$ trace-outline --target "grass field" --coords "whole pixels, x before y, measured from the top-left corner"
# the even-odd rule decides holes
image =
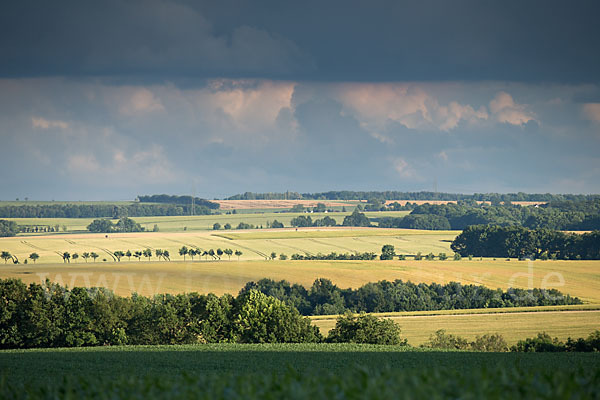
[[[310,216],[314,220],[328,216],[336,220],[338,224],[342,223],[345,216],[349,215],[352,210],[345,212],[323,213],[314,213],[310,214],[302,213],[276,212],[270,211],[262,212],[250,209],[248,213],[227,214],[186,216],[137,217],[131,217],[148,231],[152,231],[156,224],[161,232],[179,232],[190,231],[205,231],[212,230],[215,223],[220,223],[222,227],[228,222],[234,229],[241,221],[259,227],[267,228],[267,222],[275,220],[282,222],[285,226],[290,227],[290,221],[297,216]],[[59,225],[63,234],[87,232],[86,227],[96,218],[5,218],[21,225],[45,225],[52,226]],[[392,217],[401,217],[408,214],[408,211],[387,211],[383,212],[368,212],[364,214],[371,218]],[[63,226],[67,228],[63,233]]]

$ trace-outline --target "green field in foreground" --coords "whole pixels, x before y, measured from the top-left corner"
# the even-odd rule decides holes
[[[290,227],[290,220],[298,216],[309,216],[314,220],[328,216],[336,220],[337,224],[342,224],[344,217],[350,214],[352,210],[345,212],[321,213],[314,213],[310,214],[302,213],[276,212],[271,211],[261,212],[254,210],[248,213],[239,212],[235,214],[229,214],[225,213],[214,215],[180,216],[140,217],[132,217],[132,219],[139,223],[148,231],[152,231],[155,224],[163,232],[205,231],[213,229],[213,224],[220,223],[223,227],[227,222],[234,228],[241,222],[251,224],[257,227],[267,228],[267,223],[276,220],[283,223],[286,227]],[[86,227],[96,218],[4,218],[22,225],[37,225],[60,226],[60,231],[67,234],[87,232]],[[383,212],[365,212],[369,218],[400,217],[407,215],[410,211],[387,211]],[[62,227],[66,227],[66,232]]]
[[[600,385],[599,356],[593,353],[485,353],[425,351],[394,346],[304,344],[252,345],[219,344],[213,345],[128,347],[8,351],[0,351],[0,398],[151,398],[253,399],[276,398],[315,399],[348,398],[406,398],[497,398],[526,399],[543,396],[547,398],[594,398]]]
[[[27,384],[38,382],[51,382],[64,375],[88,375],[100,377],[136,376],[159,375],[165,378],[180,376],[184,372],[191,375],[232,372],[283,372],[289,367],[301,372],[313,370],[330,371],[339,371],[358,364],[368,369],[381,369],[387,366],[397,369],[419,369],[435,366],[464,371],[491,365],[511,367],[518,363],[521,367],[545,370],[598,366],[599,354],[501,353],[444,352],[415,349],[397,346],[358,345],[354,344],[213,344],[208,345],[157,346],[105,347],[66,349],[13,350],[0,352],[0,370],[8,379],[21,381]]]

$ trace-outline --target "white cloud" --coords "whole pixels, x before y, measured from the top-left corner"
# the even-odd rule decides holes
[[[145,149],[128,154],[119,148],[112,149],[112,158],[103,158],[102,162],[98,159],[102,154],[96,155],[92,153],[69,156],[67,163],[67,172],[74,177],[84,176],[88,179],[96,179],[100,182],[109,182],[125,184],[129,182],[135,184],[165,182],[176,180],[177,176],[171,163],[164,153],[163,147],[155,144]]]
[[[87,174],[91,172],[97,172],[100,170],[100,166],[98,162],[93,154],[88,154],[86,155],[74,155],[69,157],[67,164],[69,172],[73,174]]]
[[[434,109],[435,120],[437,121],[439,129],[446,131],[456,128],[461,120],[463,120],[471,123],[480,120],[488,120],[488,114],[487,110],[483,105],[476,111],[471,105],[462,105],[455,101],[451,101],[448,106],[440,106]]]
[[[414,170],[403,158],[398,157],[392,159],[392,163],[393,167],[399,176],[403,177],[404,178],[413,178],[417,175],[416,174]]]
[[[472,123],[488,119],[488,112],[483,105],[477,111],[471,106],[452,101],[446,105],[441,105],[436,97],[417,84],[385,83],[344,83],[334,87],[333,91],[336,98],[359,119],[361,125],[371,132],[381,136],[381,131],[384,131],[391,121],[399,123],[410,129],[433,129],[448,131],[456,128],[461,121]]]
[[[535,121],[536,119],[535,114],[527,110],[525,105],[515,103],[511,95],[503,91],[501,91],[491,100],[489,106],[495,120],[502,123],[506,123],[520,126],[530,121]]]
[[[596,122],[600,122],[600,103],[586,103],[588,104],[584,104],[583,109],[584,114],[586,118],[592,121]]]
[[[203,90],[198,93],[200,103],[210,108],[213,112],[219,111],[227,117],[235,130],[239,132],[253,133],[262,133],[275,127],[279,113],[285,108],[291,108],[291,101],[294,90],[295,84],[288,82],[260,81],[226,81],[220,80],[212,82],[209,90]]]
[[[58,120],[48,120],[44,118],[40,117],[32,117],[31,119],[33,127],[39,129],[47,129],[56,128],[60,129],[65,130],[69,128],[69,124],[66,122]]]
[[[123,98],[119,107],[119,112],[124,115],[133,116],[131,115],[150,113],[164,110],[164,107],[151,91],[144,87],[140,88],[127,88],[119,90],[122,94]]]

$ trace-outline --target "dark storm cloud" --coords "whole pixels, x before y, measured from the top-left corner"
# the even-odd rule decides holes
[[[134,76],[138,79],[177,81],[189,77],[254,77],[333,81],[492,80],[554,82],[598,82],[600,67],[600,26],[597,22],[600,6],[598,1],[494,1],[474,0],[438,1],[306,1],[302,2],[225,0],[217,2],[173,1],[32,1],[24,0],[3,5],[0,21],[1,77],[102,75],[107,76]]]

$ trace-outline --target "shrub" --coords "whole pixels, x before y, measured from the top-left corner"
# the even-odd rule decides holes
[[[234,334],[238,342],[247,343],[285,343],[318,342],[322,339],[317,326],[312,326],[309,319],[301,316],[296,309],[288,306],[280,300],[266,295],[256,290],[250,290],[241,296],[236,307],[234,323],[235,330]]]
[[[429,341],[423,346],[438,349],[455,349],[464,350],[469,348],[469,342],[464,338],[451,334],[447,334],[444,329],[440,329],[430,336]]]
[[[526,352],[556,352],[565,351],[565,345],[556,338],[551,338],[547,333],[543,332],[538,334],[535,338],[528,338],[524,340],[520,340],[516,345],[511,347],[511,351]]]
[[[400,326],[390,319],[378,319],[377,317],[363,313],[356,316],[350,312],[347,313],[338,317],[336,325],[330,332],[327,339],[328,342],[337,343],[360,343],[390,345],[407,345],[406,340],[401,340],[400,335]]]
[[[393,245],[392,245],[387,244],[382,247],[380,258],[382,260],[391,260],[394,258],[395,254],[395,249]]]
[[[497,333],[495,334],[486,334],[482,336],[477,336],[475,341],[471,343],[471,348],[476,351],[497,352],[503,352],[508,351],[508,347],[506,342],[502,335]]]
[[[284,228],[284,224],[276,220],[273,220],[272,224],[271,222],[271,228]]]

